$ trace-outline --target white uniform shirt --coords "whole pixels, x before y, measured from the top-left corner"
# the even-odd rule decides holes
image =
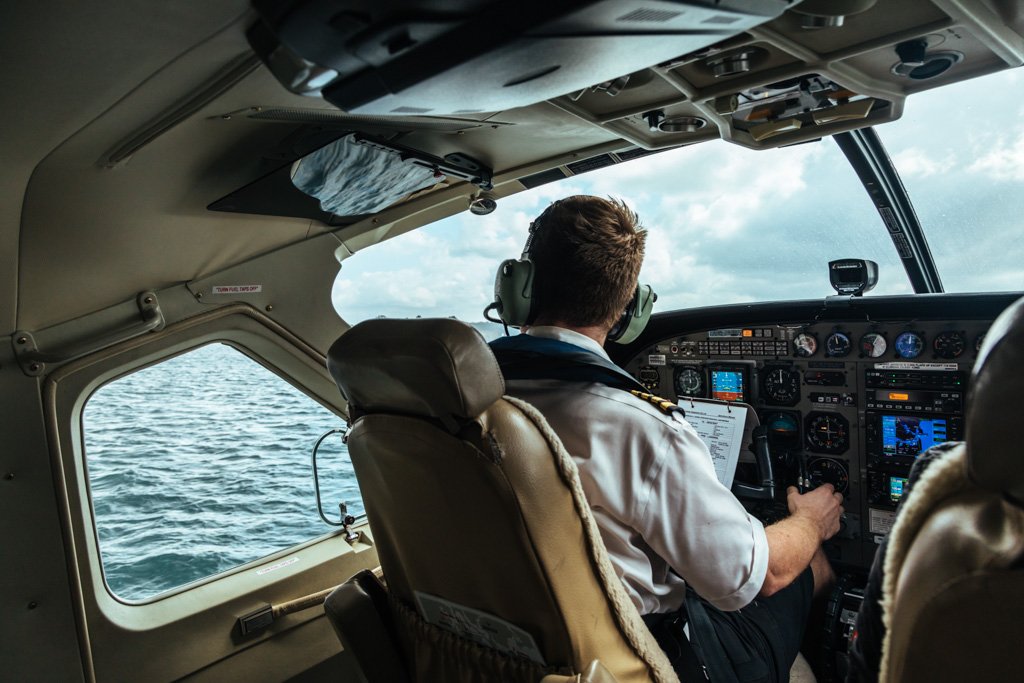
[[[722,610],[737,610],[752,601],[764,582],[768,561],[768,547],[763,525],[744,510],[733,494],[718,481],[707,448],[691,426],[677,413],[666,415],[653,406],[623,390],[597,383],[585,384],[555,380],[515,380],[507,383],[508,393],[532,404],[543,414],[575,460],[585,492],[613,564],[640,614],[665,612],[679,608],[684,600],[686,580],[704,598]],[[570,343],[608,359],[607,354],[595,340],[564,328],[530,327],[527,334]]]

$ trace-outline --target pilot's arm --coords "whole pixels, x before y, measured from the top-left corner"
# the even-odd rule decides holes
[[[769,551],[768,569],[760,593],[761,597],[767,597],[790,585],[812,562],[822,543],[839,532],[843,496],[835,491],[831,484],[825,484],[808,493],[800,495],[794,487],[788,487],[787,498],[790,516],[766,529]],[[824,578],[815,571],[815,589],[820,588]]]
[[[743,608],[759,595],[768,596],[793,582],[810,564],[822,541],[838,532],[841,496],[826,485],[804,496],[793,491],[789,498],[791,516],[767,529],[745,510],[729,489],[719,482],[706,446],[689,424],[681,421],[680,427],[663,447],[672,456],[663,460],[641,515],[645,540],[699,595],[719,609],[729,611]]]
[[[719,609],[729,611],[740,609],[757,597],[769,568],[769,545],[762,523],[747,513],[731,491],[719,482],[706,446],[690,425],[680,420],[674,432],[666,432],[665,441],[659,449],[664,456],[659,461],[660,470],[651,477],[651,487],[639,513],[639,527],[647,544],[661,557],[703,598]]]

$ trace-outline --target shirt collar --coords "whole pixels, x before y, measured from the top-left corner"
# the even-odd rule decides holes
[[[555,326],[530,326],[525,334],[542,338],[552,339],[581,347],[586,350],[596,354],[605,359],[610,360],[609,356],[601,345],[595,340],[585,335],[568,329]]]

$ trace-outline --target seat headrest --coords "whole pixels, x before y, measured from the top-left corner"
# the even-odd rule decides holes
[[[1019,504],[1024,503],[1024,453],[1021,446],[1021,416],[1024,411],[1024,297],[1013,303],[997,318],[986,335],[972,374],[966,422],[966,437],[968,452],[968,468],[971,479],[981,487],[1004,494]]]
[[[478,416],[505,393],[504,381],[493,354],[480,333],[469,325],[452,319],[373,319],[357,324],[340,337],[328,351],[327,367],[349,403],[361,413],[386,412],[438,419],[453,432],[459,424]]]

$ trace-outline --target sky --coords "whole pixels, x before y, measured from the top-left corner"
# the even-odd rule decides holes
[[[719,304],[823,297],[834,293],[828,284],[827,262],[839,258],[868,258],[879,263],[880,279],[872,294],[910,293],[911,289],[883,224],[835,141],[828,139],[780,150],[752,151],[719,140],[652,155],[523,192],[499,201],[496,212],[482,217],[465,212],[358,252],[343,263],[331,296],[340,315],[351,324],[372,317],[454,316],[470,322],[483,320],[482,309],[492,300],[495,268],[503,259],[520,257],[530,221],[553,200],[578,193],[619,197],[635,209],[648,232],[646,256],[640,278],[659,294],[656,311]],[[1024,290],[1024,101],[1019,96],[1024,74],[1018,69],[910,96],[901,119],[877,128],[904,181],[927,236],[947,292]]]

